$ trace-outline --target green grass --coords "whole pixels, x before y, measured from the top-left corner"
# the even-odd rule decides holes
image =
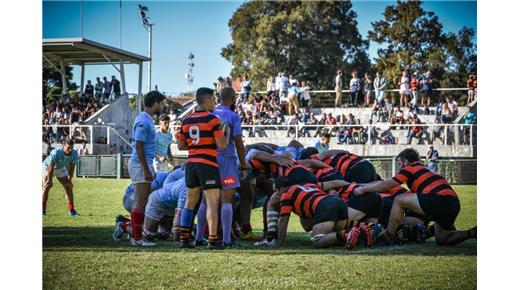
[[[293,215],[290,221],[288,239],[284,249],[255,249],[250,242],[240,242],[244,246],[239,249],[211,252],[204,249],[182,250],[174,246],[172,242],[160,242],[157,248],[147,249],[130,247],[127,241],[115,242],[111,239],[114,216],[119,213],[125,213],[121,201],[123,191],[129,181],[109,179],[75,179],[75,205],[81,216],[75,218],[67,216],[64,192],[57,182],[50,194],[47,216],[43,218],[43,289],[67,288],[72,289],[168,289],[172,288],[209,289],[223,288],[230,289],[258,288],[331,289],[367,288],[400,289],[475,289],[477,284],[477,244],[475,240],[467,241],[454,247],[436,247],[431,240],[422,245],[411,245],[369,249],[360,249],[350,252],[337,248],[317,250],[310,248],[309,235],[302,230],[297,217]],[[476,186],[454,186],[461,200],[461,210],[456,224],[458,228],[467,228],[476,224]],[[261,211],[255,210],[253,214],[253,228],[261,230]]]

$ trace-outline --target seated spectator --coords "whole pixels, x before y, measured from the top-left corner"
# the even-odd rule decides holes
[[[325,133],[320,137],[322,138],[318,139],[314,145],[314,146],[318,151],[320,153],[324,152],[329,150],[330,136],[331,138],[330,134],[326,133]]]
[[[375,117],[377,118],[377,122],[381,122],[381,121],[383,118],[383,109],[379,103],[378,102],[374,102],[372,109],[371,115],[370,117],[370,121]]]
[[[376,140],[379,138],[378,135],[377,128],[373,123],[372,119],[370,119],[367,127],[366,125],[363,131],[363,136],[364,142],[361,143],[365,143],[370,139],[371,144],[376,144]]]
[[[449,96],[448,95],[445,99],[446,104],[447,102],[448,107],[451,111],[453,115],[453,119],[457,118],[458,114],[458,103]]]
[[[422,125],[421,127],[420,124],[420,123],[416,121],[414,121],[413,124],[414,126],[412,127],[410,132],[408,136],[408,144],[410,145],[412,141],[412,138],[416,138],[419,140],[419,144],[422,144],[423,142],[423,134],[424,134]]]
[[[390,129],[387,129],[381,133],[381,144],[395,144],[395,138],[392,133]]]
[[[345,143],[350,144],[354,143],[353,134],[354,127],[350,125],[355,125],[356,125],[356,121],[353,115],[350,113],[346,122],[345,121],[345,125],[349,125],[341,128],[338,137],[338,144],[343,144]]]
[[[390,119],[393,112],[393,105],[389,97],[387,95],[384,100],[384,105],[382,108],[383,118],[383,122],[386,122]]]
[[[449,107],[447,103],[443,103],[441,109],[441,122],[444,124],[451,124],[453,121],[453,113]]]
[[[352,135],[353,141],[355,144],[359,144],[363,143],[362,137],[363,135],[363,127],[361,126],[354,126],[356,127],[352,127]],[[360,125],[361,123],[359,119],[357,119],[355,123],[356,125]],[[357,136],[357,140],[356,138]]]
[[[295,113],[295,114],[291,116],[287,122],[287,125],[289,125],[287,131],[287,136],[285,137],[290,137],[290,134],[294,134],[295,138],[296,136],[296,132],[297,126],[299,122],[298,118],[298,114]]]
[[[443,126],[440,125],[440,121],[437,117],[434,122],[437,125],[432,126],[432,134],[430,138],[430,144],[434,144],[432,143],[436,140],[434,139],[441,139],[439,140],[443,141]]]

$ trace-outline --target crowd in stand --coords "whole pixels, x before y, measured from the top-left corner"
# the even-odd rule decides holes
[[[42,136],[42,141],[47,142],[59,142],[61,139],[70,135],[70,127],[59,127],[65,125],[82,125],[88,118],[94,114],[105,105],[118,98],[121,94],[121,89],[119,80],[113,75],[111,81],[107,81],[107,77],[103,77],[103,81],[97,76],[95,86],[88,80],[83,92],[71,95],[67,93],[47,100],[47,96],[44,92],[42,108],[42,125],[60,125],[58,126],[43,127]],[[82,127],[72,127],[72,137],[78,141],[83,141],[87,139],[84,131]]]

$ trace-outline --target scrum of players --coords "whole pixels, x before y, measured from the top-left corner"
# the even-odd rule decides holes
[[[316,248],[342,246],[349,250],[359,247],[366,247],[422,243],[433,237],[437,245],[454,245],[477,237],[477,227],[465,230],[455,229],[455,221],[460,210],[460,203],[456,192],[442,176],[429,170],[420,160],[418,152],[412,148],[405,149],[396,156],[400,169],[391,179],[382,180],[371,162],[347,150],[330,150],[319,153],[315,147],[305,147],[294,139],[285,146],[262,143],[244,146],[242,142],[240,122],[232,108],[235,101],[235,92],[230,88],[225,88],[219,93],[221,104],[216,106],[212,89],[202,88],[197,91],[197,109],[183,121],[177,137],[178,149],[189,150],[187,163],[169,172],[158,172],[154,176],[144,210],[144,221],[142,227],[134,227],[131,220],[118,215],[112,239],[119,241],[125,233],[135,239],[133,232],[139,228],[140,246],[155,246],[154,239],[173,239],[182,248],[205,247],[209,249],[240,248],[239,240],[254,240],[257,247],[283,247],[287,236],[288,223],[292,213],[298,216],[303,229],[310,234],[310,245]],[[257,237],[253,232],[250,221],[252,208],[263,208],[263,237]],[[125,191],[122,205],[131,213],[134,209],[134,188],[137,183],[133,182]],[[195,215],[198,222],[194,226]]]

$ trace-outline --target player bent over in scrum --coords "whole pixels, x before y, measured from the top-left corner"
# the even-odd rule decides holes
[[[185,204],[187,190],[185,186],[185,180],[184,177],[174,182],[169,184],[164,187],[154,191],[150,195],[145,210],[145,215],[143,231],[144,238],[149,241],[153,241],[155,238],[162,239],[167,239],[172,231],[172,227],[179,226],[181,212]],[[124,222],[119,222],[113,235],[114,239],[118,238],[120,239],[123,233],[123,230],[131,234],[131,226]]]
[[[278,238],[276,246],[283,246],[287,233],[288,222],[291,212],[308,219],[312,219],[312,225],[311,240],[314,247],[319,248],[345,244],[348,233],[344,230],[348,216],[348,208],[344,201],[336,195],[325,193],[315,184],[294,185],[290,186],[290,180],[286,177],[280,177],[275,180],[275,185],[276,191],[272,199],[274,202],[278,198],[280,209],[280,217],[278,221]]]
[[[391,210],[387,229],[383,233],[384,241],[387,243],[399,242],[396,236],[397,230],[404,216],[406,208],[425,217],[435,222],[434,227],[435,242],[439,245],[455,245],[468,239],[477,237],[477,230],[476,226],[472,229],[461,231],[456,230],[454,224],[460,210],[460,204],[456,193],[443,177],[429,170],[420,161],[419,154],[415,149],[409,148],[399,153],[397,157],[402,169],[391,179],[373,182],[359,187],[354,190],[355,195],[361,195],[367,192],[385,192],[398,185],[405,183],[413,193],[396,196]]]

